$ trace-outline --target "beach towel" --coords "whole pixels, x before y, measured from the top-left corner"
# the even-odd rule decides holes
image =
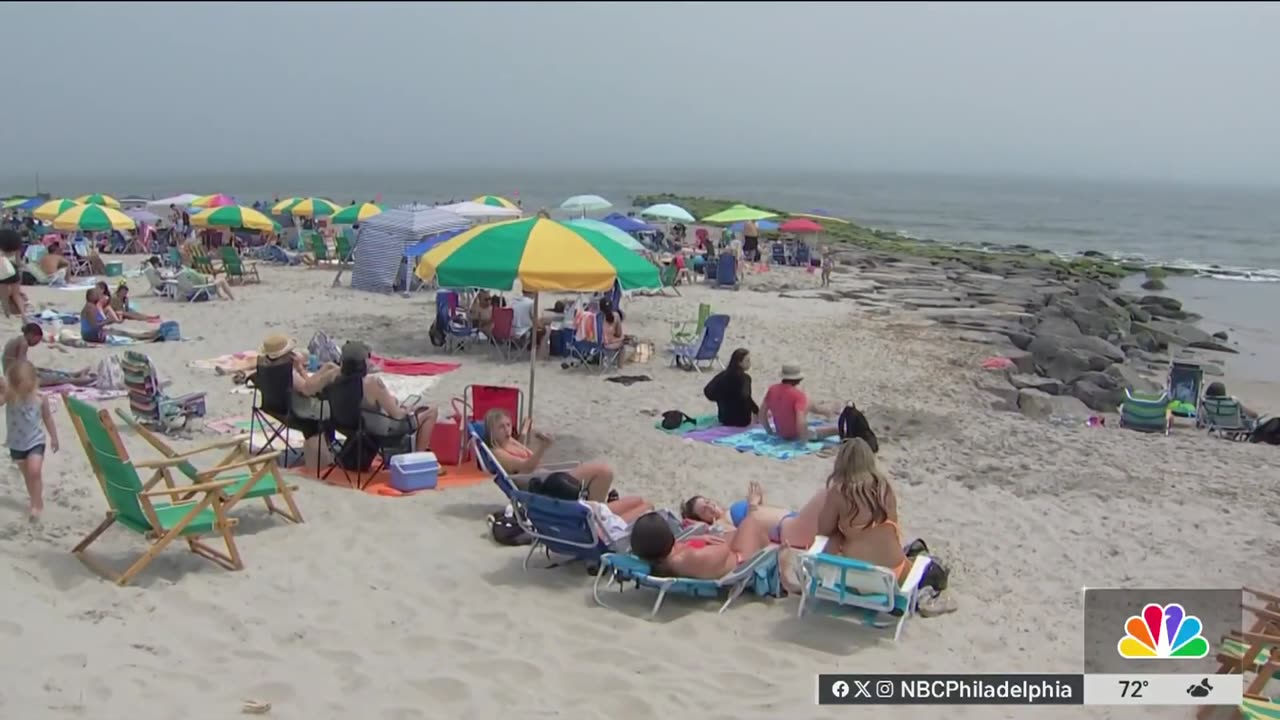
[[[788,441],[768,434],[762,427],[755,426],[736,434],[712,440],[710,444],[731,447],[741,452],[748,452],[765,457],[781,460],[786,460],[804,455],[817,453],[826,448],[839,445],[840,441],[836,435],[819,442]],[[810,422],[810,428],[821,426],[822,421]]]
[[[589,343],[596,342],[596,323],[595,321],[596,313],[588,311],[579,311],[574,319],[575,341]]]
[[[39,389],[40,394],[46,396],[56,396],[64,393],[81,400],[89,402],[96,402],[120,398],[127,395],[127,390],[103,390],[95,387],[65,384],[43,387]]]
[[[456,488],[472,486],[493,481],[493,475],[478,468],[475,462],[469,462],[459,465],[441,465],[436,487],[432,489],[404,492],[390,486],[390,469],[384,469],[373,475],[371,480],[366,474],[364,492],[370,494],[385,497],[401,497]],[[320,480],[331,485],[355,489],[340,471]],[[297,467],[288,471],[310,479],[316,479],[314,468]]]
[[[718,419],[716,414],[693,417],[694,423],[686,423],[674,429],[667,429],[662,426],[663,419],[659,418],[654,425],[656,429],[666,434],[680,436],[685,436],[690,433],[698,430],[710,428],[718,425]],[[740,428],[730,428],[735,432],[740,431]]]
[[[398,375],[415,376],[429,376],[440,375],[460,368],[460,363],[440,363],[413,359],[389,358],[370,353],[369,360],[371,364],[385,373]]]
[[[189,367],[214,371],[220,374],[232,374],[252,370],[256,368],[258,353],[254,351],[244,351],[207,359],[191,361]]]
[[[63,328],[59,334],[57,340],[58,344],[78,348],[99,348],[132,345],[142,342],[133,338],[117,335],[106,335],[107,343],[91,343],[84,341],[78,328]]]

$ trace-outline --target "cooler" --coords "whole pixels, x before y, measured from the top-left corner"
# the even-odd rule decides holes
[[[568,357],[568,347],[572,344],[574,335],[574,329],[570,327],[552,330],[549,337],[549,355],[552,357]]]
[[[434,453],[430,452],[416,452],[393,456],[390,461],[390,486],[402,492],[409,492],[436,488],[440,466]]]
[[[113,261],[105,263],[105,273],[107,277],[122,277],[124,274],[124,262]]]

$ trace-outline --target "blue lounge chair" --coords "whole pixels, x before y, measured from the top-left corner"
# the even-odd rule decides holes
[[[819,551],[826,546],[828,538],[819,536],[813,546],[800,560],[800,570],[803,589],[797,616],[804,616],[810,600],[828,601],[842,607],[852,607],[873,613],[872,617],[881,614],[897,615],[897,619],[893,640],[898,641],[907,619],[916,611],[919,584],[932,561],[927,555],[917,555],[906,577],[900,586],[893,570],[846,557],[830,555]]]
[[[701,371],[713,365],[722,368],[723,366],[718,356],[730,318],[728,315],[717,314],[707,317],[701,335],[696,343],[681,344],[676,342],[670,346],[669,351],[672,355],[671,367],[679,367]]]
[[[737,274],[738,268],[737,263],[737,259],[733,254],[726,253],[719,256],[716,269],[716,287],[731,287],[736,290],[738,286],[738,279]]]
[[[771,260],[772,264],[781,266],[787,264],[787,256],[785,246],[780,242],[775,242],[771,244]]]
[[[436,293],[436,322],[444,335],[446,353],[465,348],[466,343],[479,338],[479,331],[471,325],[465,314],[458,312],[459,298],[457,291],[443,290]]]
[[[803,242],[799,242],[796,246],[794,256],[795,264],[799,267],[808,267],[811,263],[811,251],[809,246]]]
[[[1171,429],[1172,415],[1169,408],[1170,402],[1168,395],[1164,393],[1154,397],[1134,393],[1126,389],[1126,400],[1120,405],[1120,426],[1142,432],[1158,432],[1168,435]]]
[[[1253,427],[1245,416],[1238,401],[1232,397],[1204,397],[1200,403],[1197,415],[1197,425],[1208,430],[1209,434],[1237,441],[1247,440],[1252,433]]]
[[[620,592],[626,582],[634,582],[636,586],[657,589],[658,595],[650,613],[651,617],[656,615],[668,593],[677,593],[697,597],[718,597],[727,590],[727,597],[717,613],[723,613],[745,590],[750,589],[760,596],[781,596],[781,587],[778,566],[778,546],[770,546],[761,550],[727,574],[717,580],[654,576],[650,564],[630,553],[604,553],[593,587],[593,597],[600,606],[609,607],[600,597],[601,582],[605,580],[607,586],[616,582]]]
[[[624,348],[609,349],[604,346],[604,315],[596,310],[595,315],[595,341],[581,341],[573,340],[568,347],[569,359],[583,367],[592,368],[597,372],[602,372],[612,365],[616,368],[620,354]]]

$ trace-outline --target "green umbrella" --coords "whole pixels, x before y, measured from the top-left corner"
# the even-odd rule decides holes
[[[210,227],[239,228],[260,231],[276,231],[280,225],[264,214],[251,208],[237,205],[230,205],[207,209],[191,217],[192,225],[196,227]]]
[[[566,221],[566,225],[597,231],[631,251],[637,252],[645,250],[644,246],[632,236],[613,225],[592,219],[575,219]]]
[[[9,209],[23,204],[27,202],[29,198],[19,197],[15,197],[6,200],[0,203],[0,209]]]
[[[760,220],[777,217],[777,214],[739,204],[730,207],[720,212],[703,218],[701,222],[718,223],[725,224],[753,220]]]
[[[360,203],[343,208],[333,214],[329,221],[333,224],[352,225],[362,222],[383,212],[385,207],[374,203]]]

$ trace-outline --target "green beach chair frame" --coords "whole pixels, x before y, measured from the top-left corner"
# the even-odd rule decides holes
[[[229,282],[247,283],[251,280],[256,283],[261,282],[256,263],[246,262],[242,259],[235,249],[229,246],[222,246],[220,250],[223,269]]]
[[[1172,426],[1172,418],[1169,395],[1163,392],[1157,396],[1142,395],[1125,389],[1126,399],[1120,406],[1120,427],[1148,433],[1160,432],[1169,436]]]
[[[1247,441],[1253,429],[1245,416],[1238,400],[1232,397],[1206,397],[1201,399],[1197,413],[1196,422],[1197,426],[1206,429],[1209,434],[1235,441]]]
[[[683,345],[692,344],[700,338],[708,317],[712,314],[712,306],[708,303],[700,303],[696,321],[678,321],[672,323],[672,330],[671,343]]]

